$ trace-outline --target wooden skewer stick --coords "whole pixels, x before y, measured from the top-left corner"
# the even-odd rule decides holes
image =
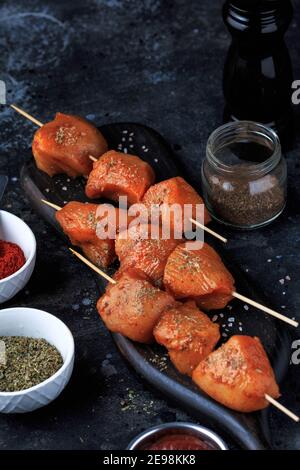
[[[267,394],[265,394],[265,398],[269,403],[273,405],[289,417],[296,422],[299,422],[300,418],[295,414],[288,409],[276,400]]]
[[[103,277],[108,281],[113,284],[116,284],[116,281],[107,274],[92,263],[86,258],[76,251],[71,248],[69,248],[70,251],[88,266],[92,269],[98,274]]]
[[[202,224],[196,220],[192,218],[190,218],[190,221],[203,230],[209,233],[220,240],[225,243],[227,243],[227,239],[224,237],[220,235],[211,229]],[[89,158],[94,162],[98,161],[96,158],[90,155]]]
[[[43,126],[43,123],[38,120],[26,112],[15,105],[13,104],[11,104],[10,107],[12,108],[20,114],[25,117],[32,122],[38,126],[41,127]]]
[[[61,207],[55,204],[43,199],[41,199],[42,202],[47,205],[58,211],[62,209]]]
[[[190,221],[203,230],[209,233],[220,240],[225,243],[227,243],[228,240],[224,237],[220,235],[211,229],[202,224],[196,220],[192,218],[190,218]]]
[[[116,285],[116,281],[98,268],[92,263],[82,255],[71,248],[69,248],[71,252],[75,255],[82,261],[97,273],[104,277],[110,282]],[[288,409],[273,398],[267,394],[265,394],[265,398],[269,403],[273,405],[278,409],[289,417],[293,420],[297,422],[299,422],[299,417]]]
[[[242,295],[236,292],[232,292],[233,297],[234,297],[263,311],[287,323],[295,327],[296,327],[300,326],[298,322],[283,315],[261,304]]]

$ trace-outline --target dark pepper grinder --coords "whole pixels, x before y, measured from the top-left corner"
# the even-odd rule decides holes
[[[224,120],[251,120],[260,122],[274,129],[279,135],[282,144],[286,149],[291,142],[293,134],[293,122],[291,101],[293,74],[289,53],[284,41],[284,35],[293,17],[293,8],[290,0],[227,0],[223,7],[223,19],[232,37],[232,42],[230,46],[224,68],[223,87],[226,104],[224,115]]]

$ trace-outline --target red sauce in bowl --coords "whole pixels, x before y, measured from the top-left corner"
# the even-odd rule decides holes
[[[203,440],[197,437],[187,434],[181,433],[179,434],[172,434],[164,436],[160,438],[156,441],[148,446],[145,450],[152,450],[150,451],[159,450],[217,450],[218,448]]]

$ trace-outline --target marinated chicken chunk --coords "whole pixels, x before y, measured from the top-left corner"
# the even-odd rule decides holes
[[[280,396],[279,390],[273,371],[266,353],[258,337],[242,336],[237,335],[231,337],[228,341],[215,351],[208,355],[198,366],[194,371],[192,377],[195,383],[212,398],[230,408],[242,412],[250,412],[262,409],[268,406],[268,402],[265,398],[266,393],[275,399]]]
[[[149,343],[153,341],[153,331],[154,327],[165,308],[174,303],[173,297],[167,293],[152,285],[144,274],[136,272],[132,270],[127,270],[129,271],[117,273],[116,280],[116,284],[109,284],[103,296],[98,300],[97,307],[99,313],[102,319],[109,330],[113,332],[119,333],[135,341],[143,343]]]
[[[190,298],[194,299],[199,307],[207,310],[224,308],[232,298],[232,293],[234,290],[234,280],[232,276],[226,268],[218,254],[208,244],[203,243],[202,248],[199,248],[199,241],[194,242],[187,242],[176,247],[169,257],[167,261],[164,273],[163,282],[166,289],[177,299]]]
[[[173,238],[167,239],[162,238],[162,232],[161,227],[155,226],[151,234],[152,226],[147,224],[133,225],[117,236],[115,247],[122,269],[134,268],[144,272],[156,285],[161,285],[164,270],[168,257],[179,243],[182,243],[182,239],[178,240]]]
[[[185,303],[177,303],[167,308],[163,313],[154,329],[154,336],[157,342],[167,348],[170,358],[174,365],[181,373],[191,375],[196,366],[213,350],[220,338],[219,325],[212,322],[206,314],[200,311],[194,301],[189,301]]]
[[[173,178],[165,180],[154,185],[149,188],[143,198],[143,204],[149,209],[152,207],[160,208],[161,214],[161,220],[163,224],[168,224],[170,219],[170,225],[173,230],[180,223],[182,227],[182,232],[185,232],[185,224],[189,225],[191,217],[206,225],[211,219],[202,199],[192,186],[191,186],[181,177],[173,177]],[[170,211],[170,210],[174,204],[174,211]],[[176,205],[178,208],[178,212],[176,212]],[[200,216],[196,217],[199,211]]]
[[[93,156],[97,158],[107,151],[107,142],[99,130],[92,124],[86,120],[78,116],[69,115],[61,113],[57,113],[54,120],[44,125],[36,131],[33,139],[32,148],[33,154],[38,168],[46,173],[50,176],[61,173],[65,173],[71,177],[76,177],[82,175],[88,175],[92,169],[92,160],[88,157]]]
[[[98,161],[93,163],[93,169],[89,176],[86,187],[86,195],[91,199],[103,197],[117,201],[120,196],[127,196],[129,205],[140,202],[146,191],[153,183],[155,179],[154,173],[150,165],[136,156],[130,155],[112,150],[105,153]]]
[[[109,211],[111,206],[102,204],[100,213],[98,204],[84,203],[72,201],[68,203],[60,210],[56,212],[56,218],[65,233],[69,238],[72,244],[80,247],[87,257],[98,266],[106,268],[113,262],[116,257],[115,248],[115,242],[114,238],[109,236],[108,228],[103,226],[103,234],[107,233],[106,237],[100,238],[97,232],[97,224],[101,224],[102,220],[107,225],[107,217],[105,217],[106,210]],[[112,208],[116,211],[116,232],[127,228],[127,221],[126,217],[120,217],[121,213],[126,210]]]

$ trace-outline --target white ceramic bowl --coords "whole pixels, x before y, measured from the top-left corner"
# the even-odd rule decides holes
[[[36,242],[34,234],[27,224],[20,218],[6,211],[0,210],[0,239],[18,244],[23,250],[26,260],[25,264],[17,271],[11,275],[5,278],[0,280],[0,304],[10,299],[18,293],[28,282],[32,274],[35,265],[36,253]]]
[[[0,392],[0,412],[7,413],[23,413],[35,410],[46,405],[55,399],[62,391],[70,379],[73,370],[74,360],[74,342],[72,334],[66,325],[58,318],[46,312],[32,308],[18,307],[0,310],[0,336],[24,336],[38,338],[43,338],[58,349],[62,356],[64,362],[61,368],[51,377],[37,385],[22,391],[12,392]]]

